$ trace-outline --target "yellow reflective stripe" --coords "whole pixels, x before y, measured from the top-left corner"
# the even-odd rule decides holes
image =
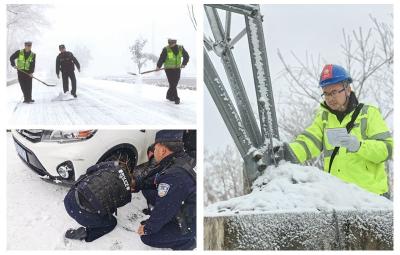
[[[388,154],[386,159],[383,161],[385,161],[392,157],[392,149],[393,151],[392,144],[388,141],[381,141],[385,143],[387,150]]]
[[[322,143],[324,154],[325,156],[326,150],[325,144],[324,140],[325,136],[324,132],[325,134],[325,130],[327,123],[328,117],[328,113],[327,111],[323,111],[322,114],[322,124],[323,122],[322,129],[323,134],[322,139]]]
[[[361,113],[362,115],[366,115],[368,112],[369,105],[368,107],[368,105],[364,105],[362,109],[361,108]]]
[[[306,153],[307,157],[306,155],[306,160],[308,160],[312,158],[312,155],[309,149],[304,141],[296,140],[295,141],[295,142],[300,144],[303,148]]]
[[[328,119],[328,112],[324,110],[322,114],[322,121],[327,121]]]
[[[364,139],[364,140],[368,138],[366,134],[367,124],[367,117],[366,119],[365,117],[361,119],[361,127],[360,127],[362,139]]]
[[[324,157],[331,157],[333,152],[333,150],[324,150]]]
[[[300,163],[300,162],[296,155],[290,146],[288,146],[288,153],[292,156],[290,157],[296,161],[294,162],[291,163]]]
[[[305,131],[301,134],[305,136],[313,142],[314,144],[319,150],[320,152],[322,149],[322,142],[318,140],[319,139],[314,136],[314,135],[307,131]]]
[[[360,127],[362,139],[366,139],[369,137],[366,135],[367,125],[367,117],[362,115],[367,115],[369,106],[368,105],[364,105],[362,109],[361,108],[361,113],[362,117],[360,123],[361,121],[361,127]]]
[[[390,138],[391,138],[391,132],[389,131],[385,131],[387,132],[384,132],[376,134],[369,138],[369,139],[376,140],[384,140]]]

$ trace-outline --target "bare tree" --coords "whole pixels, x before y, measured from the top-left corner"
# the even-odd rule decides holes
[[[147,53],[143,52],[144,50],[145,45],[147,44],[147,40],[142,38],[140,38],[135,40],[135,43],[131,46],[129,48],[132,55],[131,59],[132,59],[137,66],[138,72],[140,73],[143,66],[145,66],[148,61],[150,61],[154,63],[158,60],[157,56],[151,53]]]
[[[80,63],[81,66],[83,70],[87,68],[89,64],[92,59],[92,57],[90,49],[84,45],[81,44],[74,47],[73,53]]]
[[[224,150],[213,153],[206,151],[204,156],[205,160],[205,176],[208,177],[204,179],[205,205],[208,205],[216,202],[225,200],[242,195],[243,195],[243,180],[242,173],[243,163],[237,149],[231,146],[227,146]]]
[[[343,57],[343,61],[342,65],[346,67],[353,79],[352,88],[358,98],[362,101],[366,101],[376,104],[380,109],[385,119],[389,117],[393,111],[393,41],[393,31],[392,24],[388,24],[380,22],[372,16],[370,16],[372,25],[366,32],[361,28],[354,30],[349,33],[343,29],[343,42],[341,46]],[[296,66],[290,66],[278,49],[278,55],[284,67],[280,74],[289,84],[289,92],[278,104],[278,110],[279,126],[288,140],[292,139],[299,134],[310,124],[315,116],[315,111],[318,105],[321,101],[321,89],[315,84],[318,84],[322,65],[327,62],[320,55],[316,57],[306,52],[305,57],[301,59],[293,52],[290,53],[297,63]],[[322,167],[322,162],[317,159],[306,163]]]
[[[37,39],[40,36],[42,29],[51,26],[44,12],[51,6],[47,5],[43,5],[35,4],[37,5],[25,4],[7,4],[7,55],[9,56],[21,47],[22,47],[24,41]]]

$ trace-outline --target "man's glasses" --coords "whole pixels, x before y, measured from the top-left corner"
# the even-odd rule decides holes
[[[340,90],[334,90],[328,93],[329,92],[325,92],[321,94],[321,97],[325,98],[330,97],[336,97],[338,94],[343,92],[343,90],[344,92],[346,88],[344,88]]]

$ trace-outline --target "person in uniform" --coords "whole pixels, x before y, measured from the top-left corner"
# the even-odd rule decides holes
[[[135,177],[133,184],[133,189],[135,193],[141,191],[146,199],[149,206],[145,211],[150,217],[146,220],[141,222],[137,232],[141,236],[141,240],[146,244],[153,247],[164,248],[170,248],[174,250],[193,250],[196,246],[196,174],[194,170],[196,164],[195,159],[189,156],[184,150],[183,136],[184,130],[160,130],[156,135],[153,154],[156,164],[145,177]]]
[[[393,145],[393,139],[390,131],[380,111],[377,107],[359,102],[351,87],[352,79],[348,72],[341,66],[330,64],[324,66],[321,73],[319,85],[322,90],[322,95],[323,100],[312,124],[308,127],[291,142],[274,148],[278,157],[294,163],[300,163],[323,154],[324,171],[348,183],[352,183],[368,191],[379,195],[388,196],[388,179],[385,167],[385,162],[392,157]]]
[[[87,242],[91,242],[112,231],[115,227],[117,223],[117,218],[113,215],[117,213],[117,208],[124,206],[131,201],[131,178],[129,173],[124,169],[119,166],[117,162],[110,161],[97,164],[88,168],[86,174],[82,175],[71,188],[65,197],[64,202],[65,208],[68,214],[82,226],[76,229],[70,229],[65,232],[65,237],[69,239],[84,240]]]
[[[182,45],[177,45],[177,39],[168,39],[168,45],[165,47],[163,49],[158,60],[156,70],[160,70],[163,64],[165,71],[169,84],[169,88],[166,95],[166,99],[175,102],[175,104],[180,104],[180,99],[177,92],[177,88],[180,78],[181,73],[181,69],[185,67],[189,60],[189,55]]]
[[[24,49],[18,50],[13,54],[10,57],[11,66],[17,70],[18,79],[23,95],[24,99],[23,103],[33,103],[34,101],[32,98],[32,79],[35,68],[36,57],[35,53],[31,51],[32,45],[32,41],[26,41]],[[17,58],[17,64],[14,63]]]
[[[69,89],[69,78],[71,81],[72,88],[71,91],[71,95],[75,97],[76,98],[77,97],[76,90],[76,77],[74,72],[75,71],[75,65],[80,73],[80,65],[78,61],[72,53],[68,51],[66,51],[65,45],[61,44],[63,45],[59,45],[59,50],[60,52],[56,59],[56,73],[58,78],[60,78],[59,74],[60,70],[62,72],[63,90],[65,94]]]

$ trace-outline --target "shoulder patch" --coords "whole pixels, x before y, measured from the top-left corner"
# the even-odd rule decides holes
[[[160,183],[158,186],[158,196],[162,198],[162,197],[166,196],[170,188],[170,185],[166,183]]]

